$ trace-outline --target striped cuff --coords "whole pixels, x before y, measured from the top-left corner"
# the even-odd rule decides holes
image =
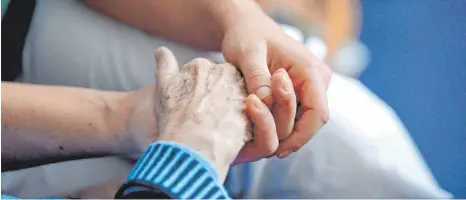
[[[146,152],[136,164],[128,176],[126,182],[118,192],[116,196],[124,198],[138,192],[146,192],[150,190],[156,195],[161,193],[167,195],[172,198],[181,199],[229,199],[228,195],[220,181],[218,172],[203,156],[192,149],[179,143],[165,141],[153,143]]]

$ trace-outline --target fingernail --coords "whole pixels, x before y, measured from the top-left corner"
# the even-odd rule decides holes
[[[287,72],[283,73],[282,78],[282,85],[281,85],[283,90],[285,91],[283,92],[290,92],[291,89],[290,88],[291,86],[290,81],[286,74],[286,73]]]
[[[259,98],[255,97],[254,98],[253,104],[258,110],[259,108],[259,110],[263,108],[263,106],[264,106],[262,102]]]
[[[262,87],[257,90],[256,91],[257,98],[258,96],[260,100],[261,98],[261,100],[268,96],[270,96],[272,93],[271,89],[269,87],[265,86],[263,87]]]
[[[278,154],[278,157],[281,159],[288,157],[292,152],[293,151],[287,150],[289,151],[282,152]]]

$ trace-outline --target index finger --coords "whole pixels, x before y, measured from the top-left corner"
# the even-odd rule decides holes
[[[327,87],[324,81],[315,68],[310,68],[305,75],[305,79],[299,87],[299,96],[301,104],[301,111],[298,112],[303,113],[295,124],[294,131],[284,140],[280,144],[276,154],[278,157],[283,158],[298,150],[308,142],[314,135],[329,119],[329,115],[326,92]]]

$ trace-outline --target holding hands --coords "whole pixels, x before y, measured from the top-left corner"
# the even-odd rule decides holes
[[[157,64],[156,107],[156,113],[158,128],[158,141],[175,141],[186,145],[195,149],[211,161],[219,171],[224,178],[231,163],[250,161],[241,156],[236,157],[245,144],[250,141],[250,149],[267,149],[269,154],[273,153],[278,145],[278,141],[268,147],[270,138],[263,138],[275,134],[275,128],[272,115],[265,104],[255,95],[247,95],[244,81],[239,71],[232,64],[217,64],[205,59],[196,59],[188,63],[180,70],[174,55],[166,48],[162,47],[157,50],[156,55]],[[246,112],[253,123],[253,131],[264,134],[255,135],[252,142],[251,125]]]
[[[152,106],[155,110],[150,112],[156,119],[156,125],[140,130],[133,130],[129,132],[156,132],[157,134],[139,139],[139,143],[143,146],[156,139],[175,141],[194,148],[205,156],[225,175],[230,164],[255,161],[275,154],[282,158],[297,150],[306,143],[327,120],[326,90],[330,76],[325,65],[314,59],[307,50],[298,45],[286,44],[295,42],[283,35],[282,41],[278,40],[277,44],[263,40],[252,40],[239,46],[230,48],[231,52],[225,54],[226,58],[236,63],[243,72],[244,78],[234,66],[228,63],[216,64],[206,59],[198,58],[186,64],[181,70],[172,52],[163,46],[156,51],[157,69],[157,85],[144,90],[150,95],[142,95],[151,98]],[[145,105],[141,107],[131,121],[135,122],[144,117],[137,113],[148,113]],[[146,131],[155,126],[156,131]],[[269,70],[275,72],[268,76]],[[134,126],[130,127],[143,127],[148,125]],[[253,94],[248,96],[246,90]]]

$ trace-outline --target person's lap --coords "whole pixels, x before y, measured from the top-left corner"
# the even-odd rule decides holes
[[[181,64],[197,57],[205,57],[221,62],[221,54],[202,52],[164,39],[153,37],[135,29],[102,16],[88,9],[78,1],[68,0],[66,1],[39,1],[24,50],[23,75],[18,81],[32,83],[76,86],[107,90],[125,91],[137,89],[155,82],[155,62],[153,54],[158,46],[166,46],[173,51]],[[229,176],[228,186],[233,196],[244,198],[290,198],[299,197],[304,198],[333,196],[327,186],[334,184],[324,176],[332,170],[316,167],[315,162],[330,161],[343,165],[336,160],[339,155],[332,153],[330,145],[341,145],[339,134],[377,133],[404,134],[403,126],[389,108],[356,80],[334,75],[329,91],[330,121],[305,147],[288,158],[283,160],[272,158],[233,168]],[[2,190],[23,197],[41,197],[57,195],[71,195],[79,191],[99,185],[107,181],[124,178],[131,166],[124,160],[117,157],[65,162],[16,172],[2,173]],[[371,118],[364,121],[355,119],[366,114],[383,116],[386,123],[392,124],[392,130],[380,130],[384,127],[371,126]],[[423,160],[414,152],[409,152],[413,158]],[[28,175],[29,184],[22,184],[25,175]],[[347,181],[345,186],[351,188],[352,181]],[[67,174],[65,178],[51,173]],[[338,175],[343,176],[352,171],[345,171]],[[354,111],[361,108],[356,118]],[[353,101],[343,101],[342,99],[353,99]],[[421,172],[421,176],[429,177]],[[359,101],[366,102],[363,106]],[[106,197],[102,193],[101,198]]]

